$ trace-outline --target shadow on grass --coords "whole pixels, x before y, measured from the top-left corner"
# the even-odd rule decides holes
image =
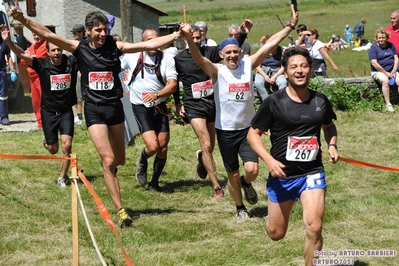
[[[130,208],[125,208],[126,211],[130,217],[134,220],[138,220],[141,216],[146,215],[146,216],[151,215],[156,215],[169,214],[177,212],[182,212],[181,210],[173,209],[156,209],[138,210],[133,210]],[[183,211],[186,212],[194,213],[194,211]]]
[[[11,110],[10,108],[9,113],[12,114],[16,114],[29,113],[33,113],[32,102],[30,94],[25,94],[24,96],[23,103],[22,107],[19,109]]]
[[[264,207],[256,207],[251,209],[250,212],[251,217],[262,218],[267,216],[268,214],[268,210],[267,206],[262,206]]]

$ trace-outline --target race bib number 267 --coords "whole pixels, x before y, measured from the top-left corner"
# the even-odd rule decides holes
[[[287,148],[286,155],[286,159],[289,161],[307,162],[314,161],[316,158],[319,150],[319,146],[318,142],[317,137],[313,136],[307,137],[296,137],[292,136],[288,138]]]

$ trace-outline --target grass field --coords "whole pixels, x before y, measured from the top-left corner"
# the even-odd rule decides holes
[[[124,205],[133,210],[135,215],[134,228],[119,230],[124,246],[135,265],[271,265],[275,266],[302,265],[304,231],[300,203],[296,204],[293,210],[287,235],[282,241],[274,242],[267,237],[264,226],[267,207],[265,193],[265,181],[267,169],[264,163],[260,163],[260,175],[253,185],[260,196],[259,203],[253,206],[246,204],[252,215],[251,219],[240,223],[235,217],[235,206],[226,188],[225,197],[219,200],[213,199],[209,179],[203,180],[196,177],[195,170],[196,163],[195,152],[199,146],[190,126],[172,125],[168,161],[160,182],[167,193],[150,192],[139,186],[134,177],[136,159],[144,144],[138,136],[135,145],[127,148],[127,162],[118,171]],[[51,160],[16,160],[0,159],[0,204],[1,208],[0,265],[71,265],[72,259],[71,209],[70,188],[60,189],[55,185],[60,162]],[[324,224],[324,251],[353,250],[394,250],[399,253],[398,233],[399,213],[397,206],[399,187],[396,172],[363,168],[342,162],[335,165],[329,164],[326,157],[325,163],[328,186]],[[351,113],[338,112],[339,149],[341,156],[382,165],[399,166],[397,158],[397,138],[399,113],[390,114],[368,111]],[[82,126],[76,128],[73,151],[78,157],[78,164],[86,176],[92,180],[91,184],[117,224],[116,212],[105,188],[98,157],[86,129]],[[109,228],[101,218],[94,202],[84,185],[80,183],[79,187],[87,214],[100,249],[108,265],[125,265],[119,247]],[[42,131],[25,133],[0,133],[0,154],[48,155],[41,145]],[[80,265],[100,265],[80,211],[79,223]],[[399,266],[399,256],[388,258],[359,256],[350,258],[355,260],[357,266]],[[216,161],[218,176],[222,184],[226,186],[227,178],[218,149],[214,153]]]
[[[200,19],[208,23],[208,36],[219,43],[223,38],[228,37],[228,26],[232,24],[239,24],[246,18],[252,19],[254,25],[246,41],[252,46],[252,51],[256,51],[259,46],[259,40],[261,36],[279,31],[282,27],[273,10],[278,14],[284,25],[290,18],[290,11],[289,7],[290,1],[286,0],[269,0],[273,8],[269,5],[268,1],[260,0],[249,0],[245,1],[233,0],[227,1],[215,0],[211,1],[207,0],[173,0],[169,1],[161,0],[142,0],[146,3],[168,14],[168,16],[160,17],[160,23],[183,22],[183,5],[187,6],[187,23],[194,23]],[[364,39],[374,41],[374,33],[376,29],[390,25],[390,13],[399,6],[397,0],[377,0],[373,1],[361,0],[297,0],[300,14],[299,23],[305,24],[310,28],[317,28],[320,35],[319,39],[324,42],[328,42],[333,34],[337,34],[344,38],[343,34],[344,26],[348,24],[353,28],[364,17],[368,19],[365,28],[365,34]],[[329,77],[335,78],[340,77],[358,77],[370,75],[370,67],[367,51],[357,52],[348,49],[340,51],[330,51],[329,54],[340,69],[338,73],[334,72],[331,66],[328,72]],[[294,31],[292,35],[295,40],[298,35]],[[288,39],[281,44],[288,45]]]
[[[260,162],[260,174],[254,185],[259,195],[259,202],[255,205],[246,204],[252,215],[251,219],[239,222],[235,216],[235,207],[226,187],[224,198],[217,200],[213,198],[209,179],[202,180],[195,176],[196,161],[195,152],[200,147],[190,125],[172,125],[167,164],[160,180],[165,193],[151,192],[140,186],[134,176],[136,168],[135,161],[144,145],[141,137],[137,136],[135,145],[127,147],[126,165],[119,167],[118,174],[124,206],[132,210],[134,214],[134,227],[125,229],[118,229],[123,244],[134,264],[140,266],[167,265],[214,266],[219,265],[234,266],[238,265],[295,266],[303,265],[303,250],[304,230],[300,202],[294,206],[287,235],[282,241],[274,242],[269,239],[264,228],[267,206],[265,187],[268,170],[264,163]],[[0,158],[0,265],[14,266],[27,265],[72,265],[71,188],[59,189],[56,185],[60,161],[48,160],[13,160]],[[399,210],[397,206],[399,195],[398,172],[356,166],[342,161],[332,165],[324,158],[328,187],[323,228],[324,244],[323,251],[330,252],[353,250],[363,251],[380,250],[390,250],[396,252],[395,257],[367,256],[337,256],[341,259],[353,259],[355,266],[399,266],[399,247],[398,236]],[[397,145],[399,112],[390,114],[365,110],[356,112],[337,112],[338,143],[341,156],[385,166],[399,167]],[[188,7],[189,21],[206,20],[210,26],[209,36],[220,42],[227,34],[227,25],[239,22],[247,16],[254,19],[255,25],[248,40],[254,46],[262,34],[280,30],[280,24],[265,1],[250,0],[243,3],[236,0],[226,1],[143,1],[170,14],[163,22],[181,20],[181,9],[184,2]],[[364,16],[369,19],[366,29],[366,38],[371,38],[375,28],[389,24],[389,12],[397,6],[397,1],[324,0],[298,0],[302,22],[323,31],[322,38],[343,29],[344,24],[353,25]],[[104,184],[98,155],[84,125],[75,128],[73,152],[77,154],[79,166],[109,211],[114,222],[118,222],[114,208]],[[125,265],[119,246],[108,226],[101,217],[94,201],[84,185],[80,183],[79,187],[85,209],[100,250],[108,265]],[[39,131],[21,133],[0,131],[0,154],[35,155],[50,155],[42,146],[43,133]],[[330,54],[341,69],[340,76],[360,76],[369,75],[367,53],[358,53],[348,50]],[[80,209],[79,217],[80,265],[101,265],[92,244]],[[289,19],[288,2],[269,0],[283,21]],[[218,176],[224,187],[227,183],[227,178],[217,146],[214,153]],[[213,13],[221,16],[225,14],[226,20],[211,20]],[[30,106],[25,106],[22,112],[31,112]],[[265,136],[264,143],[269,146],[269,140]],[[29,98],[24,101],[29,104]]]

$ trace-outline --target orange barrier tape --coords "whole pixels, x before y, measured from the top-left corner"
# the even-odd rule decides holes
[[[395,167],[383,166],[366,162],[356,160],[347,158],[340,156],[339,158],[340,160],[350,164],[362,167],[369,168],[373,168],[385,170],[392,171],[399,171],[399,168]]]
[[[80,178],[92,196],[102,217],[109,226],[111,229],[119,244],[127,266],[134,266],[133,262],[130,259],[124,248],[121,240],[110,215],[103,203],[92,187],[89,182],[79,169],[78,174]]]
[[[384,166],[370,163],[362,161],[352,159],[341,156],[339,156],[339,160],[356,166],[367,168],[372,168],[384,170],[393,171],[399,171],[399,168],[395,167]],[[327,154],[323,153],[322,152],[322,156],[328,156]]]
[[[32,155],[20,155],[4,154],[0,154],[0,158],[11,159],[37,159],[56,160],[70,160],[72,161],[76,159],[64,157],[54,156]]]

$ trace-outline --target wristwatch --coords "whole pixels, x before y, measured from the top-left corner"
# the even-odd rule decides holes
[[[338,148],[337,144],[329,144],[329,148],[331,146],[336,147],[334,148],[338,150]]]
[[[160,97],[160,95],[158,91],[155,93],[157,99],[161,98]]]

